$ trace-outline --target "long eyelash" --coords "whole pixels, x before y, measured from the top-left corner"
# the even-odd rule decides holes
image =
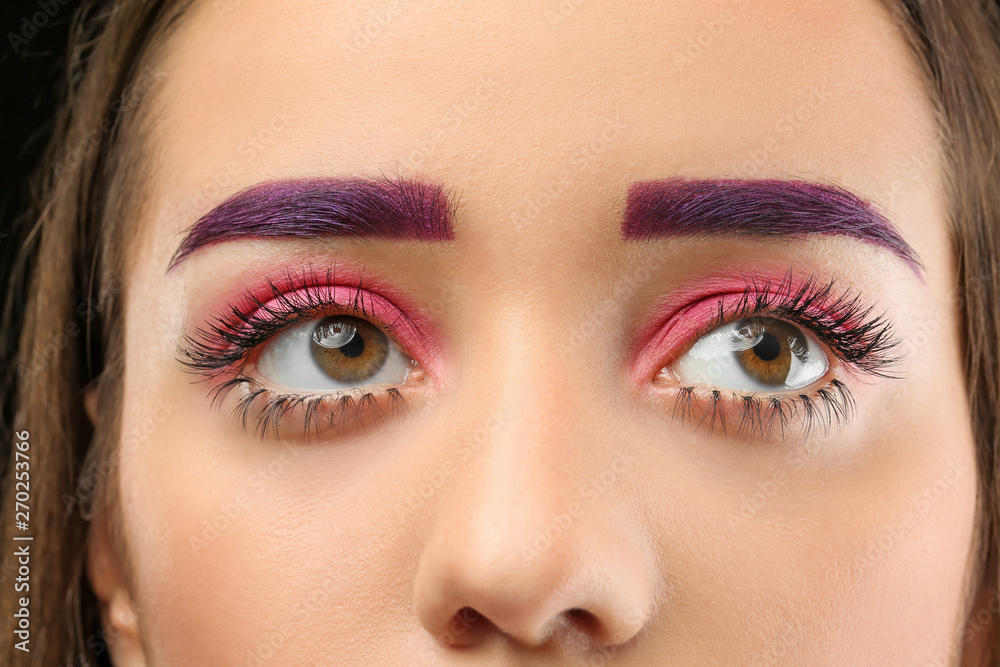
[[[759,395],[731,391],[727,397],[721,390],[708,390],[705,396],[699,396],[699,390],[692,386],[681,387],[675,399],[673,417],[692,424],[696,430],[705,427],[711,434],[717,427],[727,436],[731,429],[736,436],[746,440],[759,439],[785,438],[793,433],[796,420],[803,438],[819,432],[825,435],[846,425],[853,417],[857,405],[848,387],[835,378],[828,386],[820,389],[813,394],[783,395]],[[735,417],[727,422],[725,401],[729,400],[734,407]]]
[[[217,316],[204,328],[199,328],[193,336],[186,336],[179,350],[182,365],[190,371],[212,378],[234,369],[241,371],[254,349],[285,329],[297,323],[312,319],[333,309],[371,319],[372,315],[363,297],[365,293],[362,276],[354,290],[354,296],[345,302],[338,302],[335,297],[335,271],[327,270],[325,281],[306,270],[298,276],[289,270],[284,275],[284,284],[297,286],[295,291],[285,291],[269,278],[265,279],[270,296],[263,301],[248,290],[239,302],[231,305],[227,312]],[[387,332],[395,328],[395,322],[378,324]]]
[[[399,389],[391,387],[377,392],[357,389],[327,394],[281,394],[263,387],[250,377],[237,377],[226,381],[215,387],[210,394],[214,406],[219,406],[232,391],[239,389],[242,395],[232,413],[245,432],[252,432],[262,438],[269,434],[279,438],[282,419],[290,412],[297,409],[303,409],[303,435],[313,432],[319,437],[326,428],[338,434],[345,432],[356,424],[358,417],[369,414],[380,423],[390,415],[409,410],[406,401]],[[261,398],[266,402],[253,411],[253,403]],[[384,396],[388,406],[381,406],[377,400]],[[250,418],[255,412],[254,423],[251,430]]]
[[[232,415],[245,432],[252,431],[262,438],[270,434],[278,438],[282,421],[293,410],[302,410],[303,436],[314,432],[319,437],[325,427],[339,434],[359,423],[365,428],[361,416],[370,416],[380,422],[393,413],[407,411],[406,401],[399,389],[370,390],[354,389],[328,393],[308,394],[281,393],[265,387],[243,372],[254,350],[288,327],[335,311],[373,319],[365,300],[363,275],[359,280],[352,297],[342,302],[335,298],[337,290],[334,269],[328,270],[324,280],[306,268],[299,276],[288,269],[283,276],[283,285],[296,286],[294,292],[283,288],[269,278],[265,278],[268,295],[264,300],[248,291],[224,313],[213,318],[206,327],[200,328],[179,347],[180,362],[187,371],[211,380],[225,376],[209,393],[214,408],[220,407],[226,397],[236,389],[241,395]],[[395,328],[395,321],[378,325],[387,332]],[[382,397],[387,405],[379,404]]]
[[[874,306],[866,306],[859,295],[847,289],[839,295],[835,293],[837,285],[835,281],[820,285],[813,276],[794,289],[792,275],[790,271],[776,286],[772,281],[750,280],[735,306],[727,306],[720,301],[717,315],[711,324],[703,329],[705,333],[730,322],[756,316],[783,319],[799,324],[815,335],[848,365],[870,375],[887,378],[897,378],[891,371],[903,358],[898,352],[901,342],[895,335],[891,324],[883,314],[872,317]]]
[[[717,313],[711,322],[700,330],[699,336],[732,322],[754,317],[782,319],[799,325],[814,335],[850,368],[876,377],[895,378],[900,376],[890,371],[903,359],[899,351],[901,342],[883,313],[873,316],[874,306],[864,305],[860,295],[848,289],[838,294],[835,281],[823,284],[811,276],[795,288],[790,270],[779,283],[749,278],[744,293],[735,300],[720,300]],[[710,433],[718,429],[747,440],[780,438],[784,439],[797,429],[804,438],[817,433],[825,434],[843,427],[854,417],[856,404],[848,386],[835,378],[824,387],[810,393],[776,394],[728,391],[706,387],[685,386],[678,389],[674,402],[673,417],[694,425],[695,429],[707,428]]]

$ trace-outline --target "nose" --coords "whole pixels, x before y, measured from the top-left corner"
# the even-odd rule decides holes
[[[640,632],[652,615],[659,576],[654,552],[629,485],[631,462],[611,433],[600,434],[591,427],[600,418],[580,419],[580,414],[542,415],[546,401],[528,399],[503,411],[507,416],[440,495],[430,533],[418,565],[414,591],[416,614],[427,631],[444,645],[470,646],[502,636],[527,648],[560,641],[578,648],[607,648],[626,643]],[[586,433],[566,427],[573,421],[586,427]]]

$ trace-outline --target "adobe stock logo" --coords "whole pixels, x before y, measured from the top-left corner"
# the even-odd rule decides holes
[[[755,489],[749,496],[741,494],[739,509],[736,514],[730,514],[727,519],[729,525],[734,528],[741,523],[751,520],[761,510],[766,506],[768,502],[776,496],[781,488],[788,482],[788,475],[782,470],[777,470],[770,479],[758,481]]]
[[[40,9],[29,17],[28,15],[23,16],[19,25],[20,29],[19,33],[8,32],[7,37],[13,51],[16,55],[23,46],[27,45],[28,41],[37,35],[39,30],[47,25],[51,19],[57,15],[62,5],[66,5],[70,0],[40,0],[37,4]]]
[[[535,532],[533,542],[529,545],[525,544],[521,546],[521,552],[526,564],[530,564],[536,558],[552,547],[575,522],[585,514],[588,508],[600,500],[602,496],[620,482],[623,474],[629,470],[628,463],[623,455],[618,455],[606,468],[579,487],[577,497],[567,505],[564,511],[553,514]]]

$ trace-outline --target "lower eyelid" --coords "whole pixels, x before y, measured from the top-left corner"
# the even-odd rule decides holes
[[[230,405],[234,421],[246,432],[265,438],[284,440],[339,437],[359,429],[363,429],[401,413],[406,413],[417,394],[406,386],[357,389],[326,393],[284,393],[267,388],[248,378],[231,380],[226,387],[219,386],[213,401],[216,406]]]
[[[849,424],[854,417],[857,407],[854,397],[848,386],[838,379],[831,379],[829,383],[811,391],[792,394],[754,394],[716,389],[709,387],[677,386],[670,388],[668,398],[672,401],[671,414],[672,419],[694,426],[695,430],[706,429],[710,433],[718,431],[725,435],[748,441],[782,439],[795,436],[807,436],[819,432],[826,435]]]

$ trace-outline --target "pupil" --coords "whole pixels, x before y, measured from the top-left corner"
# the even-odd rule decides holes
[[[775,359],[779,356],[781,350],[781,346],[777,337],[770,333],[764,332],[759,343],[754,346],[753,350],[757,357],[763,361],[771,361]]]
[[[359,357],[364,352],[365,346],[363,336],[359,335],[354,335],[349,342],[337,348],[344,356],[351,358]]]

